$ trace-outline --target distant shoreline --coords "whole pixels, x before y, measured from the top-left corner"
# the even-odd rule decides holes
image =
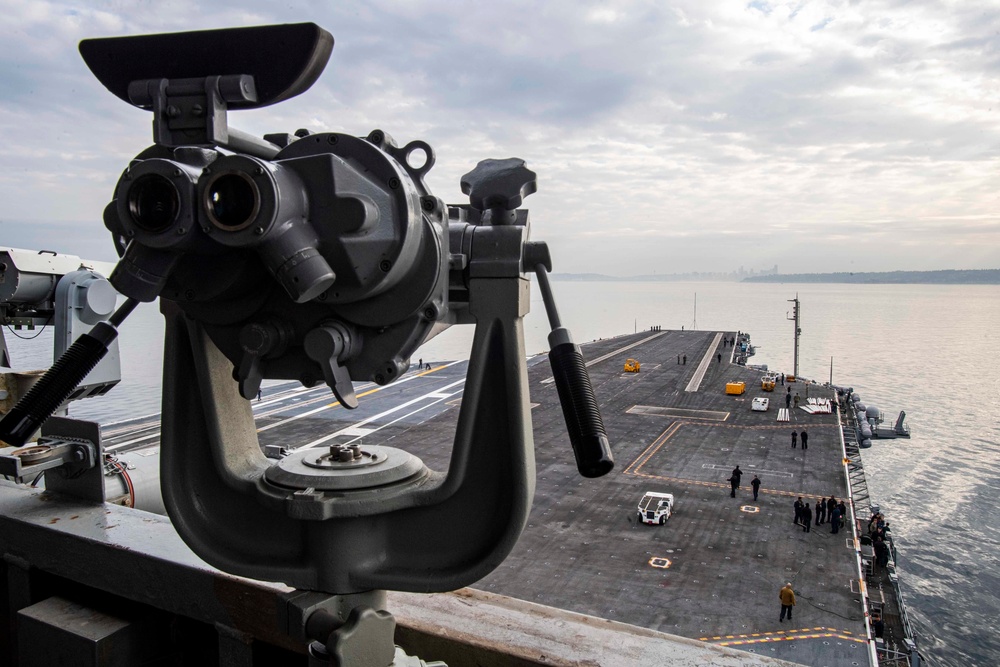
[[[624,282],[713,282],[780,283],[830,283],[853,284],[941,284],[964,285],[1000,285],[1000,269],[979,270],[896,271],[884,272],[844,272],[828,273],[772,274],[741,277],[733,274],[717,273],[701,273],[629,276],[623,277],[592,273],[579,274],[567,273],[553,273],[551,279],[567,281]]]

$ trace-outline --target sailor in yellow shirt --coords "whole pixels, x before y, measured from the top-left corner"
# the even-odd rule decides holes
[[[779,595],[781,602],[781,610],[779,622],[783,622],[787,612],[788,619],[791,621],[793,608],[796,604],[795,600],[795,596],[791,583],[786,583],[786,585],[780,590]]]

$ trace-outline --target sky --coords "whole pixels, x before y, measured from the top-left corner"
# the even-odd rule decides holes
[[[450,203],[463,203],[458,180],[484,158],[520,157],[538,174],[538,192],[527,199],[534,239],[550,243],[555,272],[637,275],[780,268],[780,273],[1000,268],[1000,3],[972,1],[641,1],[457,2],[453,0],[334,2],[71,2],[0,0],[0,202],[0,245],[67,252],[98,260],[116,258],[101,216],[128,161],[152,142],[151,115],[112,96],[90,74],[76,50],[83,38],[312,21],[329,31],[336,39],[331,60],[315,85],[297,98],[264,109],[230,112],[229,125],[259,135],[303,128],[364,136],[379,127],[402,145],[418,138],[433,146],[437,162],[426,180],[433,193]]]

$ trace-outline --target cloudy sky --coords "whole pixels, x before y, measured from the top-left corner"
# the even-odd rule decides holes
[[[427,182],[447,202],[462,202],[458,179],[482,158],[521,156],[539,175],[539,192],[528,199],[535,238],[549,241],[558,271],[622,275],[771,268],[792,272],[1000,268],[1000,4],[975,1],[778,1],[520,2],[242,2],[237,4],[175,1],[67,2],[0,0],[3,36],[0,46],[0,245],[59,250],[98,259],[114,258],[100,215],[126,162],[151,141],[150,115],[113,98],[88,72],[76,49],[82,38],[312,20],[332,33],[336,41],[331,61],[315,86],[296,99],[262,110],[230,113],[230,125],[258,134],[308,129],[364,135],[380,127],[402,144],[421,138],[434,147],[438,161]]]

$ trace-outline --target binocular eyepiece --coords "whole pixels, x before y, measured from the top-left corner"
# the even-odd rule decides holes
[[[150,233],[159,233],[171,227],[180,213],[180,194],[176,186],[167,177],[154,173],[144,175],[130,185],[125,201],[129,216],[138,228]]]
[[[190,166],[169,160],[148,160],[128,170],[120,183],[116,199],[122,203],[119,215],[127,227],[133,225],[133,231],[145,241],[150,241],[157,235],[168,231],[175,235],[179,225],[183,225],[181,210],[194,209],[194,221],[202,220],[203,231],[212,232],[208,225],[224,232],[236,232],[255,225],[264,226],[269,222],[257,220],[262,209],[261,190],[251,173],[263,174],[265,168],[263,164],[240,164],[240,158],[233,156],[228,165],[224,159],[217,168],[205,168],[199,171]],[[195,187],[197,194],[193,199],[188,191],[191,185]],[[273,196],[275,188],[267,188]]]
[[[309,221],[309,207],[305,184],[293,170],[276,163],[245,155],[224,155],[214,151],[197,151],[198,158],[213,157],[207,165],[185,163],[177,159],[152,158],[140,161],[126,171],[119,183],[116,195],[117,223],[128,237],[140,246],[174,254],[196,248],[210,253],[213,242],[229,248],[255,248],[267,267],[295,303],[310,301],[331,287],[336,278],[334,270],[316,249],[318,235]],[[115,276],[114,281],[123,292],[140,300],[152,300],[161,292],[167,278],[165,274],[152,280],[148,270]]]
[[[205,186],[202,204],[208,219],[211,224],[223,231],[237,231],[247,228],[253,224],[260,210],[260,192],[253,180],[245,172],[233,171],[213,175]]]

